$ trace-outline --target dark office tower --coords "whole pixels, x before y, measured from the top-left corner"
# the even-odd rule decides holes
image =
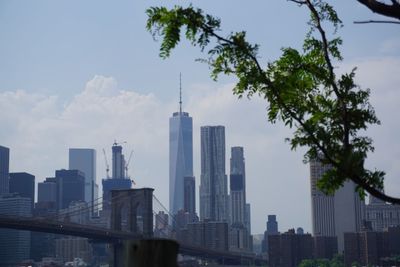
[[[46,178],[44,182],[38,182],[38,196],[33,215],[39,217],[53,217],[56,215],[58,206],[57,203],[57,187],[56,178]],[[40,261],[44,257],[50,257],[55,255],[55,243],[56,235],[51,233],[31,232],[31,258],[36,261]]]
[[[268,251],[268,240],[270,235],[275,235],[279,234],[278,229],[278,223],[276,220],[276,215],[268,215],[268,220],[266,224],[266,230],[264,233],[264,238],[262,242],[262,252],[267,253]]]
[[[203,126],[201,129],[201,174],[200,197],[200,220],[223,221],[229,221],[228,215],[227,194],[227,177],[225,173],[225,130],[224,126]]]
[[[111,190],[126,189],[130,189],[132,186],[132,182],[125,172],[126,165],[124,156],[122,152],[122,146],[115,142],[113,143],[112,150],[112,178],[107,177],[107,178],[102,180],[103,192],[103,210],[110,210],[111,196]]]
[[[19,263],[30,258],[30,248],[31,232],[29,231],[0,228],[0,266],[21,266],[16,264]],[[22,197],[17,194],[13,194],[4,194],[0,196],[0,214],[21,217],[31,217],[31,202],[29,198]]]
[[[196,213],[195,208],[195,198],[196,200],[195,191],[195,177],[187,176],[188,177],[184,177],[184,210],[190,214],[191,219],[194,219]]]
[[[270,234],[278,234],[278,222],[276,220],[276,215],[268,215],[268,220],[266,224],[267,228],[267,232]]]
[[[0,146],[0,194],[8,193],[9,191],[9,148],[2,146]]]
[[[97,194],[96,173],[96,150],[92,149],[84,148],[69,148],[69,170],[79,170],[85,174],[85,200],[90,206],[98,198]],[[92,209],[92,212],[95,212],[95,209]]]
[[[9,188],[10,193],[18,193],[21,197],[30,198],[31,200],[31,214],[33,211],[35,196],[35,176],[31,174],[24,172],[20,172],[18,173],[10,173]]]
[[[85,180],[84,173],[78,170],[57,170],[55,173],[57,186],[57,190],[58,200],[57,198],[58,205],[58,209],[63,209],[68,208],[72,201],[84,201],[84,182]]]
[[[246,227],[246,211],[245,174],[245,164],[243,152],[243,147],[231,147],[230,172],[230,193],[231,207],[230,211],[231,215],[231,224],[241,224]]]
[[[169,209],[172,214],[176,214],[179,210],[184,209],[184,177],[193,176],[193,124],[192,119],[187,112],[182,112],[182,99],[180,96],[179,105],[180,103],[179,112],[174,112],[173,115],[169,119]],[[180,95],[181,97],[181,89],[180,91]]]
[[[56,178],[46,178],[44,182],[42,182],[38,183],[38,203],[43,202],[52,202],[56,203],[57,201],[57,189]]]

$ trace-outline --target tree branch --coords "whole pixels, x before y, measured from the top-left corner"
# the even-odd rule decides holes
[[[400,24],[400,21],[392,21],[376,20],[367,20],[365,21],[355,21],[352,23],[357,24],[362,24],[373,23],[390,24]]]
[[[368,8],[373,12],[382,15],[400,20],[400,4],[394,0],[390,1],[393,3],[391,5],[383,3],[379,1],[375,0],[356,0],[360,3],[364,5]]]
[[[247,53],[251,60],[256,64],[261,77],[265,77],[264,81],[267,90],[271,90],[282,108],[286,112],[303,128],[312,139],[314,144],[323,154],[325,159],[333,166],[355,183],[360,186],[371,195],[394,204],[400,204],[400,198],[394,198],[383,193],[366,183],[364,179],[357,175],[349,172],[343,169],[338,162],[335,161],[331,156],[324,145],[320,143],[318,139],[315,136],[313,131],[307,126],[302,118],[294,111],[290,109],[282,99],[278,90],[269,79],[266,78],[266,72],[261,68],[257,59],[254,55]],[[325,57],[329,69],[332,86],[335,86],[338,95],[336,96],[340,97],[339,90],[335,82],[333,67],[329,56],[327,39],[324,31],[321,26],[319,15],[318,13],[314,13],[318,21],[317,27],[323,40]],[[231,45],[237,46],[237,44],[217,34],[211,29],[203,27],[202,29],[207,31],[210,35],[215,37],[220,42],[224,42]],[[348,138],[349,132],[345,128],[344,135],[347,136],[344,141],[348,143],[349,142]],[[314,6],[307,0],[312,8],[311,12],[316,12]]]

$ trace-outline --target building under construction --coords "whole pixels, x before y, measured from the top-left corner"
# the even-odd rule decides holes
[[[132,156],[132,151],[127,162],[122,152],[122,143],[118,143],[115,141],[112,147],[112,177],[109,176],[109,167],[104,149],[103,151],[105,156],[106,164],[107,178],[102,180],[103,192],[103,210],[109,210],[110,208],[111,194],[111,190],[124,189],[128,189],[132,188],[132,181],[129,176],[127,172],[130,160]]]

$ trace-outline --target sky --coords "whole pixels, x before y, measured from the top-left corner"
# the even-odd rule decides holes
[[[284,140],[292,132],[279,123],[272,125],[266,121],[266,102],[258,97],[239,99],[231,93],[236,78],[223,76],[216,82],[209,78],[209,67],[194,60],[206,56],[184,40],[173,52],[168,60],[159,59],[159,44],[145,29],[146,19],[145,10],[151,6],[189,5],[189,1],[165,1],[131,0],[112,1],[98,0],[39,0],[35,1],[7,0],[0,2],[0,144],[11,149],[10,172],[24,171],[34,174],[38,182],[54,175],[56,169],[68,168],[68,148],[75,147],[95,148],[97,152],[97,180],[100,185],[106,169],[102,149],[106,149],[110,161],[113,140],[128,142],[124,147],[125,156],[134,150],[129,172],[139,187],[154,187],[156,196],[167,206],[168,199],[168,118],[178,109],[179,75],[182,71],[183,107],[194,119],[194,170],[197,188],[200,182],[200,125],[224,125],[226,129],[226,169],[229,170],[230,146],[243,146],[246,160],[247,198],[251,205],[252,233],[263,233],[268,214],[277,214],[280,232],[295,227],[301,227],[311,233],[311,206],[309,176],[309,167],[302,163],[304,148],[293,152]],[[400,29],[399,25],[383,24],[355,25],[353,21],[380,18],[354,1],[330,1],[338,11],[345,25],[339,32],[344,41],[343,50],[344,61],[335,65],[338,72],[348,71],[358,66],[356,81],[364,88],[371,88],[371,101],[382,124],[368,128],[367,134],[374,138],[376,151],[367,160],[368,167],[382,169],[387,173],[385,184],[387,194],[400,196],[400,148],[398,140],[400,128],[398,103],[400,99]],[[190,3],[222,19],[222,34],[246,29],[249,41],[260,44],[260,61],[265,65],[279,57],[281,48],[289,46],[299,48],[307,31],[307,11],[287,1],[277,0],[244,2],[239,0],[225,1],[198,0]]]

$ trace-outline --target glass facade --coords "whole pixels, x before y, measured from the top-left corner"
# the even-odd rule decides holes
[[[187,112],[175,112],[169,120],[169,209],[172,214],[177,214],[178,210],[184,209],[184,177],[193,177],[193,126],[192,119]]]

